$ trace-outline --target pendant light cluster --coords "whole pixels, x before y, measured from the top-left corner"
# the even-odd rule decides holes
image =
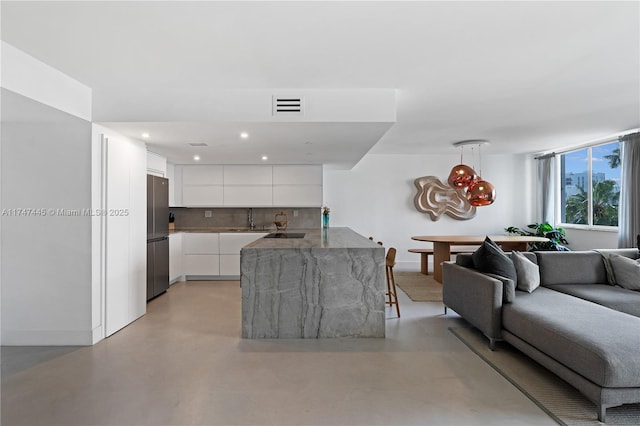
[[[471,145],[478,145],[480,173],[482,172],[481,165],[481,160],[480,147],[489,143],[485,140],[466,140],[452,144],[461,148],[461,158],[460,163],[452,168],[448,178],[448,182],[453,188],[466,190],[466,197],[470,205],[477,207],[491,205],[495,200],[495,188],[490,182],[483,180],[479,174],[477,174],[473,168],[463,163],[463,154],[464,146]]]

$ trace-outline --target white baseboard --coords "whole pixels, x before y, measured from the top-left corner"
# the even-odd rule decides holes
[[[186,281],[186,277],[185,275],[181,275],[170,279],[169,285],[172,285],[176,283],[176,282],[185,281]]]
[[[2,332],[2,339],[1,344],[7,346],[91,346],[93,343],[93,330],[10,330],[4,329]]]
[[[102,325],[99,325],[92,330],[92,344],[95,344],[104,339],[104,335],[103,330],[104,332]]]
[[[189,275],[185,276],[185,281],[199,280],[212,281],[220,281],[239,280],[241,276],[230,276],[210,275]]]

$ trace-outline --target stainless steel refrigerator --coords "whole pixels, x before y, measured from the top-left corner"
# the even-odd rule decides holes
[[[147,175],[147,301],[165,292],[169,286],[169,252],[168,229],[169,217],[168,194],[168,179],[151,175]]]

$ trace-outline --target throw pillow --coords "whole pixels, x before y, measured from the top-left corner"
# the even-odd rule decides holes
[[[517,275],[515,267],[511,259],[502,251],[500,247],[487,236],[482,244],[472,255],[473,262],[476,269],[482,272],[490,273],[502,276],[513,280],[515,286],[517,286]]]
[[[612,285],[616,285],[616,281],[615,276],[612,265],[610,259],[611,253],[607,250],[602,250],[594,249],[601,254],[605,268],[607,277],[608,284]]]
[[[526,291],[530,293],[540,286],[540,281],[539,266],[527,258],[520,252],[514,250],[511,257],[515,267],[517,276],[517,289],[519,290]]]
[[[632,290],[640,291],[640,259],[636,260],[628,258],[627,257],[615,254],[610,254],[610,260],[615,276],[617,284],[624,288]]]

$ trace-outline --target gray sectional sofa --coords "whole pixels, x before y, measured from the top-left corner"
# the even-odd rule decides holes
[[[579,390],[598,407],[598,419],[604,423],[607,408],[624,404],[640,402],[640,292],[610,285],[611,273],[607,273],[606,259],[612,253],[631,258],[638,258],[638,249],[522,253],[539,267],[540,286],[531,293],[517,290],[513,280],[475,270],[472,255],[459,255],[455,261],[443,264],[443,300],[446,312],[449,307],[486,335],[493,350],[497,340],[505,340]]]

